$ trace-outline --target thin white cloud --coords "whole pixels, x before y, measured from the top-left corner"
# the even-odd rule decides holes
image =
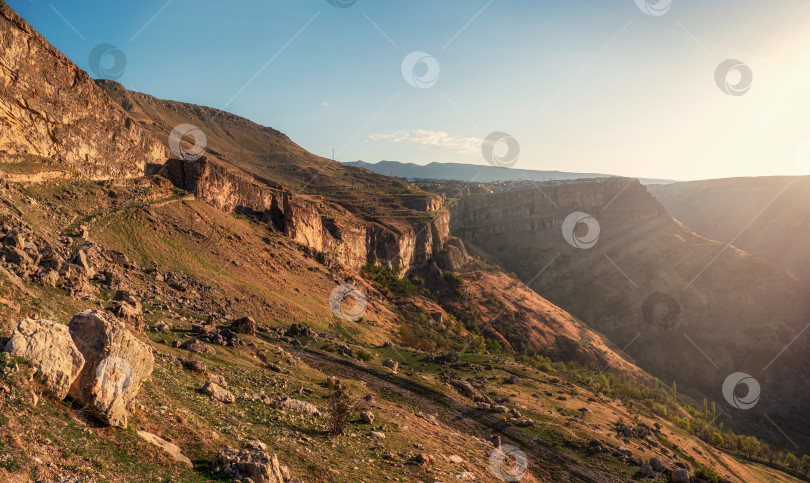
[[[440,131],[418,130],[401,130],[391,134],[374,134],[369,136],[365,141],[385,141],[395,143],[406,142],[424,147],[432,150],[449,152],[468,153],[470,154],[480,152],[483,140],[475,137],[452,137],[446,132]]]

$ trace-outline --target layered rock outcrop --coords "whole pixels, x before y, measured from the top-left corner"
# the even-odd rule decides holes
[[[0,0],[0,162],[51,164],[58,168],[67,168],[79,176],[100,179],[142,176],[147,163],[163,164],[169,151],[147,132],[101,90],[89,76],[50,44],[4,3]]]
[[[441,252],[449,235],[450,213],[441,209],[442,199],[437,196],[421,196],[405,202],[411,209],[422,213],[422,219],[414,219],[414,214],[397,224],[371,219],[365,219],[339,205],[292,193],[280,185],[270,182],[258,182],[251,176],[218,160],[204,158],[194,161],[170,159],[159,172],[177,186],[194,193],[196,197],[223,211],[260,213],[263,218],[298,243],[318,253],[324,262],[341,264],[358,269],[368,263],[394,268],[403,273],[426,265],[429,260]]]

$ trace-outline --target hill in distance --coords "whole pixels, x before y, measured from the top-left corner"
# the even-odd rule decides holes
[[[522,169],[460,163],[444,163],[434,162],[424,165],[394,161],[382,161],[375,163],[369,163],[362,161],[346,162],[345,165],[363,168],[378,174],[408,179],[424,179],[451,180],[482,183],[502,181],[540,181],[585,179],[613,177],[613,175],[596,173],[583,173]],[[669,180],[640,178],[641,184],[668,183],[673,181]]]

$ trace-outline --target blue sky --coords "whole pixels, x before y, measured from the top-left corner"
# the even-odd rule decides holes
[[[324,0],[205,1],[167,0],[128,2],[9,0],[9,4],[67,56],[93,75],[87,60],[93,48],[102,43],[113,44],[126,54],[126,68],[118,80],[128,88],[165,98],[222,108],[283,131],[311,152],[329,157],[334,147],[338,160],[487,163],[480,151],[481,140],[493,131],[507,132],[520,142],[519,168],[615,173],[620,175],[685,179],[755,175],[809,173],[810,97],[810,10],[804,1],[673,0],[663,15],[647,15],[644,0],[598,1],[574,0],[467,0],[425,1],[359,0],[341,9]],[[715,81],[715,69],[726,59],[738,59],[754,74],[751,88],[741,96],[727,95]],[[414,50],[428,53],[439,67],[435,84],[425,89],[409,85],[402,73],[402,61]],[[425,64],[416,65],[416,76],[424,74]],[[728,73],[733,85],[737,72]]]

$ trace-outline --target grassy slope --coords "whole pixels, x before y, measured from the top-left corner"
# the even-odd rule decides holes
[[[148,325],[169,320],[174,331],[145,334],[156,353],[156,371],[141,393],[128,430],[102,428],[66,403],[43,398],[35,408],[18,397],[28,385],[23,370],[5,378],[12,391],[0,402],[0,480],[23,481],[69,472],[105,481],[204,481],[220,479],[213,460],[219,447],[243,447],[249,439],[260,439],[290,467],[293,474],[309,481],[379,481],[381,474],[392,480],[452,481],[464,470],[484,481],[494,480],[487,463],[492,449],[486,438],[500,433],[505,443],[519,446],[529,455],[529,474],[523,481],[618,481],[631,479],[636,469],[608,455],[589,456],[585,448],[592,437],[622,445],[609,428],[619,419],[652,421],[576,381],[573,387],[553,380],[549,374],[493,355],[464,355],[469,365],[446,366],[424,361],[426,353],[402,348],[380,348],[380,342],[396,338],[398,324],[394,309],[381,295],[372,295],[366,321],[336,324],[326,304],[331,287],[346,280],[364,283],[346,272],[329,273],[276,234],[244,218],[224,214],[200,203],[181,199],[172,189],[139,182],[103,187],[95,183],[38,185],[9,192],[8,204],[18,207],[24,219],[46,236],[57,237],[55,230],[75,226],[78,220],[91,221],[91,236],[110,249],[118,250],[143,267],[154,261],[163,272],[182,271],[211,286],[199,301],[211,310],[222,309],[235,316],[249,314],[268,326],[304,322],[327,332],[325,336],[301,349],[272,336],[244,337],[249,346],[238,349],[216,347],[216,354],[195,356],[207,363],[209,373],[223,375],[238,398],[235,405],[223,406],[196,392],[204,379],[181,368],[190,353],[170,346],[173,340],[187,340],[191,321],[198,315],[169,300],[170,309],[157,309],[146,299]],[[354,422],[338,444],[325,435],[323,423],[312,417],[291,414],[253,399],[265,395],[272,397],[293,396],[325,408],[326,379],[333,375],[345,380],[354,396],[373,395],[374,428]],[[63,322],[78,310],[96,304],[68,299],[62,290],[23,285],[36,298],[32,299],[9,281],[3,281],[4,298],[18,304],[21,310],[0,303],[0,311],[13,319],[28,311],[46,310]],[[711,461],[735,481],[758,481],[771,474],[775,481],[792,481],[786,475],[728,457],[664,422],[666,436],[699,462]],[[488,396],[503,399],[539,424],[529,429],[506,425],[504,416],[480,411],[441,379],[448,373],[466,378],[484,376]],[[137,439],[133,429],[147,430],[178,444],[196,465],[190,470],[171,463],[160,451]],[[148,273],[137,271],[123,274],[129,284],[143,292],[160,285]],[[352,360],[335,354],[335,346],[346,342],[372,355],[367,362]],[[415,453],[432,454],[436,463],[426,468],[408,462]],[[400,361],[401,369],[396,376],[380,366],[384,357]],[[632,443],[629,447],[646,459],[661,452]],[[269,371],[258,352],[285,369],[285,375]],[[387,437],[381,441],[370,436],[371,429],[383,431]],[[513,373],[521,376],[516,384],[503,383]],[[438,426],[417,414],[436,415]],[[459,455],[465,462],[451,463],[450,455]],[[591,412],[579,417],[579,407],[587,407]],[[29,195],[36,199],[36,205],[22,201]]]

